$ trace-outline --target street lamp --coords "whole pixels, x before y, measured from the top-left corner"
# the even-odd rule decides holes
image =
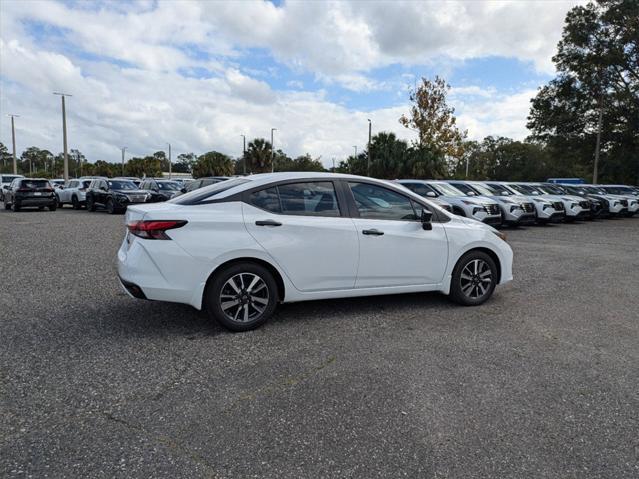
[[[126,175],[125,174],[125,152],[127,148],[126,146],[122,147],[121,148],[121,152],[122,170],[122,176]]]
[[[65,93],[57,92],[53,92],[54,96],[55,95],[61,96],[62,104],[62,110],[63,132],[63,142],[64,164],[64,176],[65,182],[69,180],[68,155],[67,148],[67,136],[66,119],[65,96],[73,96]]]
[[[166,143],[168,144],[168,152],[169,170],[169,179],[172,179],[172,168],[171,149],[171,145],[170,143]]]
[[[271,128],[271,172],[274,172],[274,131],[278,130],[276,129],[278,128]]]
[[[13,150],[12,149],[13,157],[13,174],[17,176],[17,169],[16,148],[15,133],[14,118],[19,117],[19,115],[11,114],[6,115],[10,117],[11,117],[12,138],[12,142]]]
[[[355,145],[353,146],[355,154],[354,152],[355,159],[357,159],[357,145]]]
[[[370,119],[368,119],[368,124],[369,128],[368,135],[368,143],[367,150],[368,148],[367,161],[367,176],[370,176],[371,151],[371,141],[372,123]]]
[[[246,175],[246,135],[242,134],[243,135],[239,135],[243,138],[243,174]]]

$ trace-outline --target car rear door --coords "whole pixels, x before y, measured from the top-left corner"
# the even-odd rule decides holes
[[[347,191],[351,192],[355,207],[353,222],[356,227],[360,245],[359,254],[359,267],[356,282],[356,288],[422,285],[434,285],[442,282],[448,262],[448,243],[445,230],[442,224],[436,221],[432,222],[432,230],[424,230],[420,221],[422,205],[396,191],[376,184],[361,182],[349,182]]]
[[[339,201],[334,181],[319,180],[282,183],[245,193],[243,205],[244,222],[249,232],[286,274],[297,289],[306,292],[328,290],[350,289],[354,287],[358,263],[358,236],[352,221],[346,213],[344,201]]]

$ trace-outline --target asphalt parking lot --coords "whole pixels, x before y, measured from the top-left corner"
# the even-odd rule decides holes
[[[65,209],[54,212],[0,212],[0,477],[276,477],[466,477],[638,477],[639,461],[639,218],[530,228],[507,231],[515,254],[515,282],[498,289],[492,301],[476,309],[455,306],[436,293],[291,304],[280,307],[274,319],[256,332],[229,334],[190,307],[130,299],[119,288],[114,261],[123,233],[123,217]]]

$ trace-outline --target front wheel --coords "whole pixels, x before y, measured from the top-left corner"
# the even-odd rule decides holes
[[[476,305],[480,305],[490,298],[495,288],[498,278],[498,272],[494,260],[487,254],[481,251],[470,251],[459,260],[453,271],[451,282],[450,296],[452,300],[460,304],[469,306]]]
[[[110,198],[109,198],[106,203],[106,209],[109,214],[114,214],[116,213],[116,209],[113,200]]]
[[[76,195],[73,195],[72,198],[72,208],[76,210],[79,210],[81,207],[81,205]]]
[[[89,212],[94,212],[96,209],[96,207],[92,197],[88,196],[86,198],[86,207]]]
[[[276,282],[271,273],[265,268],[260,265],[252,263],[238,263],[222,270],[213,277],[206,290],[205,299],[208,314],[225,328],[234,332],[248,331],[257,328],[266,322],[273,313],[276,307],[278,294]]]
[[[19,206],[15,200],[14,201],[11,205],[11,210],[14,212],[19,212],[20,210],[20,204]]]

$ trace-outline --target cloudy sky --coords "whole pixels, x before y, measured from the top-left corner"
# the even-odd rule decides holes
[[[404,2],[364,1],[321,2],[265,1],[149,1],[113,2],[1,0],[0,7],[0,140],[11,148],[9,113],[20,114],[16,122],[17,152],[32,145],[58,152],[62,150],[60,100],[51,93],[58,90],[74,95],[67,100],[69,147],[81,150],[91,160],[120,161],[120,146],[127,146],[130,154],[141,155],[164,149],[171,141],[174,154],[191,151],[198,153],[214,149],[234,156],[241,155],[243,133],[249,137],[269,137],[271,127],[277,128],[275,144],[291,155],[310,153],[328,164],[353,152],[353,146],[365,147],[369,117],[375,131],[392,131],[404,138],[412,137],[396,120],[407,110],[407,88],[421,77],[443,76],[452,86],[450,101],[469,137],[480,139],[489,134],[523,138],[530,99],[536,88],[553,77],[552,56],[560,36],[565,14],[577,1]]]

